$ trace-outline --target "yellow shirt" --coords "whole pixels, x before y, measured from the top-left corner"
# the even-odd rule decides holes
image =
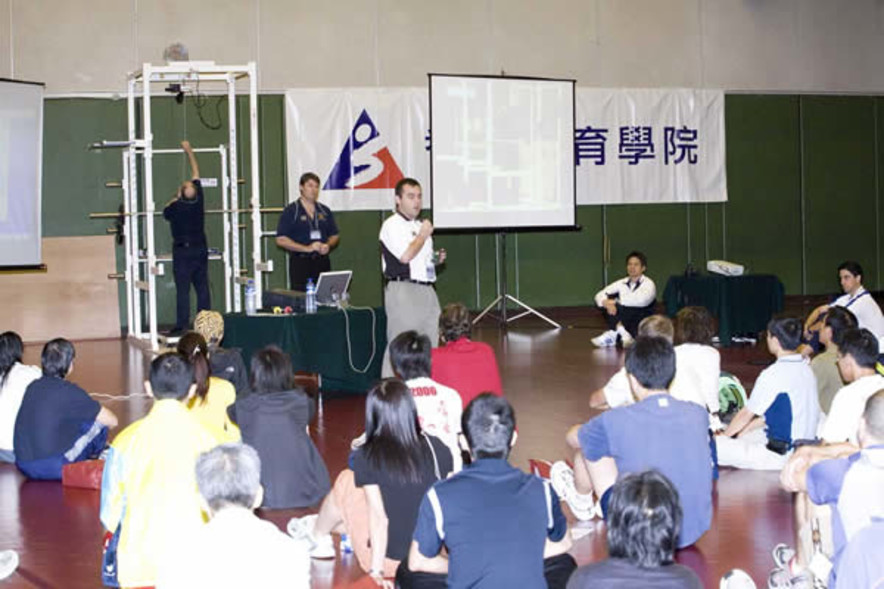
[[[228,407],[236,401],[236,392],[234,386],[226,380],[215,377],[210,377],[208,391],[205,399],[193,398],[188,402],[188,408],[215,438],[219,444],[241,441],[241,433],[237,425],[230,421],[227,411]]]
[[[110,447],[103,474],[100,517],[104,527],[113,533],[120,525],[120,535],[117,554],[118,580],[123,587],[147,587],[155,584],[159,559],[171,541],[201,527],[205,521],[196,482],[195,463],[199,454],[215,446],[217,441],[186,409],[184,404],[176,400],[167,399],[156,401],[146,417],[131,424],[117,436]]]

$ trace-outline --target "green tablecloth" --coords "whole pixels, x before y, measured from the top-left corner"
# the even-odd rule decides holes
[[[303,314],[286,316],[230,314],[225,316],[225,347],[241,349],[247,366],[253,353],[266,345],[273,344],[290,354],[295,371],[306,371],[322,375],[322,390],[364,393],[380,378],[382,361],[386,344],[386,318],[383,308],[374,309],[376,319],[374,329],[375,354],[367,371],[362,373],[353,370],[348,356],[347,333],[344,311],[322,308],[315,314]],[[372,315],[368,309],[351,309],[347,311],[353,365],[360,370],[365,368],[372,353]]]
[[[664,294],[664,301],[668,315],[673,316],[684,306],[704,306],[718,320],[720,341],[723,346],[730,345],[732,338],[739,334],[750,334],[754,336],[765,329],[772,316],[783,310],[784,286],[775,275],[747,275],[736,277],[728,277],[712,274],[689,277],[681,276],[673,276],[668,279]]]

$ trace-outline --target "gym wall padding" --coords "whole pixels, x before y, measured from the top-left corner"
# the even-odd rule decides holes
[[[610,279],[623,274],[623,256],[634,248],[649,254],[649,273],[657,282],[661,293],[668,275],[682,272],[689,262],[702,269],[708,259],[725,258],[747,265],[750,271],[776,274],[783,280],[788,294],[824,294],[838,290],[834,267],[843,259],[855,258],[866,267],[866,285],[880,289],[882,191],[878,178],[882,168],[881,147],[884,136],[882,98],[856,96],[726,95],[727,164],[729,203],[587,206],[578,207],[579,232],[526,233],[507,236],[509,291],[536,307],[588,305],[607,271]],[[45,101],[43,216],[45,236],[103,235],[109,221],[87,219],[91,211],[115,211],[121,202],[121,190],[104,188],[105,181],[121,179],[120,151],[88,152],[85,145],[101,139],[123,139],[126,135],[125,100],[70,98]],[[463,301],[473,308],[483,307],[496,296],[495,239],[491,234],[469,235],[437,235],[437,245],[448,250],[450,263],[440,274],[438,289],[441,302]],[[351,297],[356,305],[377,305],[383,303],[377,235],[386,211],[336,213],[343,240],[332,258],[334,268],[355,270]],[[263,199],[266,206],[283,206],[286,196],[284,107],[282,95],[261,95],[259,121]],[[226,141],[226,98],[221,101],[222,130],[213,131],[202,125],[191,99],[179,106],[170,98],[157,98],[153,105],[155,146],[169,148],[185,137],[196,147],[216,146]],[[155,161],[155,198],[160,209],[190,171],[183,156],[163,156]],[[158,282],[160,323],[174,321],[174,288],[170,268]],[[238,102],[240,176],[249,180],[247,104],[241,97]],[[277,271],[269,278],[272,289],[286,285],[286,260],[269,237],[266,241]],[[215,264],[211,273],[212,293],[217,307],[224,301],[220,267]],[[170,249],[167,223],[157,219],[158,253]],[[200,157],[204,177],[218,176],[217,157]],[[210,241],[220,247],[220,218],[206,223]],[[215,97],[210,97],[202,114],[215,123]],[[274,230],[279,215],[264,215],[264,230]],[[604,235],[610,242],[610,260],[604,258]],[[240,185],[242,203],[248,198],[249,184]],[[206,189],[210,207],[219,192]],[[117,247],[118,269],[122,266],[123,247]]]

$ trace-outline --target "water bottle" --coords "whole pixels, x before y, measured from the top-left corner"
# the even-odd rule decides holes
[[[315,285],[312,279],[313,278],[309,278],[306,285],[306,313],[311,314],[316,313],[317,308],[316,299],[316,292]]]
[[[247,316],[254,316],[257,312],[257,303],[255,285],[253,280],[249,280],[246,287],[245,298],[245,308]]]

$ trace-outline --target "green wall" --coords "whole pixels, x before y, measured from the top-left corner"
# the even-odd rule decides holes
[[[541,307],[589,304],[607,269],[610,278],[621,275],[625,253],[642,248],[650,257],[649,273],[663,290],[668,275],[681,273],[689,262],[703,268],[707,259],[724,258],[743,263],[753,272],[777,273],[789,294],[822,294],[837,290],[834,268],[841,259],[856,258],[866,267],[866,285],[880,289],[882,195],[878,179],[883,163],[879,148],[884,138],[881,98],[854,96],[727,95],[725,107],[729,203],[592,206],[578,206],[579,232],[524,233],[507,237],[509,290],[530,304]],[[85,145],[101,139],[123,139],[126,135],[125,100],[83,99],[47,99],[45,109],[43,213],[45,236],[102,235],[109,221],[87,219],[90,212],[116,210],[122,200],[120,190],[103,188],[105,181],[121,179],[120,151],[89,152]],[[438,235],[437,243],[449,251],[449,263],[440,276],[438,290],[442,303],[459,300],[474,308],[483,307],[496,296],[495,236],[481,235]],[[353,299],[358,305],[382,303],[377,236],[384,212],[337,212],[343,242],[333,255],[334,267],[354,269]],[[286,196],[284,101],[280,94],[260,97],[260,139],[262,187],[266,206],[283,206]],[[168,98],[154,99],[152,111],[155,147],[173,146],[185,137],[198,147],[226,143],[226,98],[219,103],[224,129],[213,131],[203,125],[191,100],[181,107]],[[184,156],[156,157],[154,178],[157,203],[161,207],[188,172]],[[248,178],[248,102],[238,99],[240,177]],[[174,289],[170,266],[159,282],[160,323],[174,321]],[[277,270],[269,279],[270,288],[285,286],[285,259],[269,239],[265,241]],[[224,294],[220,266],[214,265],[211,274],[213,297],[220,302]],[[204,177],[219,176],[218,159],[208,156],[199,158]],[[157,251],[168,252],[171,244],[163,220],[158,218]],[[210,242],[220,244],[221,232],[219,220],[211,217],[207,225]],[[202,113],[209,122],[216,121],[216,98],[212,97]],[[265,215],[265,231],[274,229],[279,215]],[[241,187],[241,203],[248,201],[248,184]],[[219,198],[217,190],[207,189],[208,202]],[[603,257],[605,239],[609,243],[610,259]],[[119,246],[118,268],[124,251]]]

